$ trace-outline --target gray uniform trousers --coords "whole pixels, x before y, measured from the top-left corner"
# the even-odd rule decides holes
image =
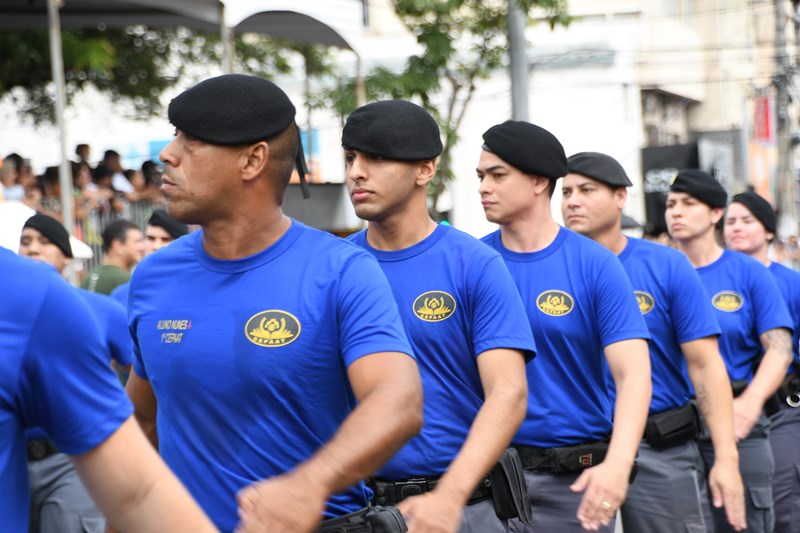
[[[638,533],[706,533],[706,528],[703,516],[703,494],[701,490],[704,477],[704,466],[697,444],[693,441],[656,451],[644,441],[640,444],[637,462],[639,466],[637,475],[630,487],[625,502],[621,508],[620,513],[624,531]]]
[[[43,459],[28,462],[28,470],[30,482],[30,511],[29,532],[34,533],[104,533],[106,526],[106,521],[84,486],[67,455],[59,452]]]
[[[525,524],[517,519],[512,519],[509,524],[511,533],[585,533],[576,515],[584,493],[574,493],[569,488],[581,473],[555,474],[525,470],[524,474],[533,512],[533,524]],[[612,521],[609,526],[598,529],[603,533],[614,533],[616,519]]]
[[[763,414],[748,437],[737,443],[740,471],[745,488],[745,505],[747,517],[747,533],[773,533],[775,520],[773,505],[772,484],[774,465],[773,455],[768,438],[770,428],[768,419]],[[724,509],[714,509],[710,501],[711,495],[705,483],[705,489],[708,496],[705,503],[705,511],[711,520],[706,521],[714,526],[708,530],[717,533],[733,533],[734,529],[728,523]],[[706,467],[706,472],[710,471],[714,461],[713,448],[707,428],[704,426],[698,441],[698,445]]]
[[[794,408],[784,404],[780,410],[771,417],[771,430],[769,438],[774,457],[775,467],[773,482],[773,492],[775,516],[775,533],[797,533],[800,529],[800,407]]]
[[[509,533],[508,522],[497,517],[492,499],[488,499],[465,507],[460,528],[458,533]]]

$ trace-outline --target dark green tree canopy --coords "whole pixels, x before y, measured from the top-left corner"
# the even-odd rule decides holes
[[[83,88],[92,86],[108,96],[113,102],[128,104],[137,118],[163,114],[160,95],[181,77],[191,65],[221,63],[222,47],[218,35],[197,33],[184,28],[152,29],[142,24],[121,29],[107,29],[63,30],[62,37],[66,89],[68,102]],[[38,123],[55,121],[48,34],[46,30],[26,30],[0,33],[0,98],[12,98],[23,114]],[[237,71],[263,75],[289,72],[290,68],[284,48],[275,41],[262,36],[246,35],[237,37],[235,42]]]

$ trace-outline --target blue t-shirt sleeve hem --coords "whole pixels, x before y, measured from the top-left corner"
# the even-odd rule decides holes
[[[475,345],[475,353],[477,357],[488,351],[496,349],[507,349],[522,351],[526,362],[533,360],[536,355],[536,350],[535,346],[531,345],[530,340],[525,338],[502,337],[493,339]]]
[[[715,328],[704,331],[695,331],[682,337],[679,337],[677,340],[679,344],[690,342],[704,338],[711,337],[718,337],[722,334],[718,329]]]
[[[362,349],[357,346],[351,349],[345,358],[345,362],[348,367],[358,359],[374,354],[388,352],[392,352],[401,353],[416,361],[416,357],[407,345],[401,344],[392,345],[387,343],[388,344],[382,344],[380,348],[372,347],[364,348]]]
[[[90,428],[82,428],[82,431],[66,442],[62,440],[57,441],[57,445],[60,451],[70,455],[79,455],[92,450],[103,442],[119,429],[124,422],[132,415],[133,411],[132,406],[126,397],[122,397],[117,408],[104,420],[94,425]]]
[[[614,334],[602,340],[602,345],[604,349],[608,346],[617,342],[635,339],[642,339],[648,341],[651,339],[649,332],[638,329],[633,329],[631,330],[618,330],[614,331]]]

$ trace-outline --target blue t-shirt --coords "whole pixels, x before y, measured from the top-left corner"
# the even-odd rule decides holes
[[[92,450],[113,434],[132,413],[132,408],[108,364],[101,333],[87,305],[69,285],[50,266],[20,257],[0,247],[0,411],[0,522],[2,531],[27,531],[29,497],[26,449],[24,431],[37,425],[43,428],[61,450],[73,456]]]
[[[134,338],[134,369],[138,376],[149,380],[158,402],[157,426],[160,454],[219,528],[230,532],[238,523],[236,493],[249,484],[287,472],[310,457],[331,438],[356,405],[347,375],[347,367],[362,356],[387,351],[412,354],[387,282],[376,261],[363,250],[339,238],[295,222],[277,242],[261,252],[239,260],[219,260],[205,254],[199,230],[146,257],[133,273],[129,302],[130,329]],[[325,516],[343,515],[367,505],[369,493],[362,483],[330,498]]]
[[[690,387],[685,378],[685,359],[679,344],[706,337],[720,335],[720,330],[711,307],[706,299],[697,297],[705,292],[701,280],[689,261],[683,254],[669,247],[629,237],[625,248],[619,257],[635,291],[639,307],[651,335],[649,346],[651,359],[652,395],[650,414],[657,413],[686,404],[691,396]],[[613,398],[614,385],[613,380],[609,380]]]
[[[108,357],[121,365],[130,365],[132,361],[132,344],[127,322],[127,309],[108,296],[100,293],[95,293],[82,289],[78,289],[79,293],[89,305],[98,321],[99,326],[105,334]]]
[[[792,319],[793,329],[792,348],[794,361],[800,364],[800,355],[797,353],[800,348],[800,273],[776,262],[772,262],[769,268],[776,282],[781,293],[782,293],[790,315]],[[790,367],[788,372],[792,372],[794,368]]]
[[[537,359],[527,366],[529,396],[527,417],[513,441],[515,445],[550,447],[571,445],[606,438],[612,431],[612,410],[606,385],[604,347],[620,341],[632,339],[649,339],[649,335],[624,269],[615,255],[599,244],[566,228],[561,228],[553,243],[543,250],[527,253],[511,252],[502,244],[500,230],[481,239],[501,253],[522,297],[537,345]]]
[[[367,242],[365,230],[350,237],[353,242],[366,249],[377,258],[390,283],[408,336],[417,357],[423,387],[424,407],[424,424],[420,434],[404,446],[375,476],[386,479],[401,479],[420,476],[437,476],[444,473],[463,445],[476,414],[483,404],[484,396],[476,359],[484,351],[500,348],[519,349],[532,358],[536,347],[518,292],[499,254],[472,237],[449,226],[440,225],[426,239],[406,249],[395,251],[383,251],[372,248]]]
[[[764,352],[759,336],[771,329],[780,328],[792,329],[792,322],[782,296],[774,279],[767,268],[756,260],[742,253],[725,249],[719,259],[708,265],[697,269],[706,290],[706,297],[710,299],[722,333],[719,339],[719,347],[731,381],[743,380],[750,381],[754,374],[756,362]]]
[[[127,308],[130,283],[129,281],[118,286],[113,289],[109,296],[115,300],[119,303],[124,307]]]

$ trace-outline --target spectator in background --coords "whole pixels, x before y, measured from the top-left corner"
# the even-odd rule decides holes
[[[124,174],[124,170],[121,163],[120,154],[113,150],[107,150],[104,155],[102,164],[107,167],[112,171],[112,185],[113,189],[127,196],[134,191],[134,187]]]
[[[160,209],[153,211],[145,230],[145,246],[144,257],[160,249],[189,232],[188,226],[174,219],[165,210]],[[129,281],[115,288],[111,293],[111,297],[127,307],[128,294],[129,290]]]
[[[20,201],[24,199],[25,193],[23,186],[18,183],[18,164],[14,159],[9,156],[2,161],[0,168],[0,183],[2,186],[2,195],[5,200],[15,200]]]
[[[148,202],[153,203],[161,200],[160,190],[156,187],[152,186],[148,183],[142,170],[132,169],[124,170],[125,175],[135,189],[127,196],[130,201],[143,202]]]
[[[98,207],[101,214],[116,213],[121,213],[124,209],[122,201],[116,193],[112,185],[114,173],[112,169],[102,164],[95,167],[93,178],[98,190],[98,196],[102,201],[102,205]]]
[[[89,159],[91,150],[89,144],[78,144],[75,149],[75,153],[77,157],[77,161],[75,162],[81,163],[85,163],[90,166]]]
[[[98,292],[104,294],[110,294],[113,289],[120,285],[129,281],[132,268],[142,260],[144,252],[144,240],[142,232],[133,222],[123,219],[118,219],[108,224],[102,233],[102,249],[104,256],[102,264],[94,270],[83,280],[81,287],[92,292]]]

